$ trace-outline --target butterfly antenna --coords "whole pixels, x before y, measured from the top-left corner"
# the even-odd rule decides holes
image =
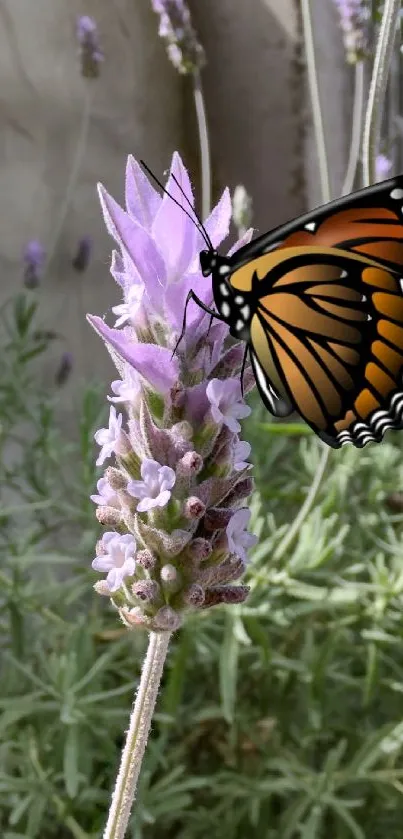
[[[204,238],[210,249],[212,250],[214,249],[210,238],[201,219],[186,193],[173,172],[171,176],[195,217],[198,223],[200,231],[204,234]]]
[[[180,186],[174,175],[172,176],[179,188],[181,193],[187,201],[193,211],[195,218],[186,210],[180,202],[172,196],[170,192],[165,188],[161,182],[145,163],[142,159],[140,163],[143,168],[157,184],[166,195],[183,211],[196,227],[202,235],[207,246],[211,251],[213,248],[211,241],[191,203],[187,197],[184,191]],[[195,217],[197,220],[196,224]]]

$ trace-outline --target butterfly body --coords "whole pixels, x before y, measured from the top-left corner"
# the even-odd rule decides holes
[[[296,410],[328,445],[337,448],[348,442],[360,448],[370,442],[380,442],[387,428],[403,428],[403,293],[400,278],[403,274],[403,176],[336,201],[253,241],[228,258],[220,256],[214,249],[202,251],[200,258],[203,275],[212,274],[213,295],[218,317],[228,323],[232,336],[246,342],[261,399],[272,414],[282,418]]]

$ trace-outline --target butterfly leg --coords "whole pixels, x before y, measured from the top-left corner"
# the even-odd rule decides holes
[[[204,304],[197,296],[192,289],[188,293],[186,300],[181,333],[172,354],[172,358],[175,355],[178,347],[183,338],[184,334],[186,330],[186,322],[187,308],[190,300],[193,300],[200,308],[211,316],[211,321],[215,318],[219,320],[225,321],[225,318],[224,318]]]

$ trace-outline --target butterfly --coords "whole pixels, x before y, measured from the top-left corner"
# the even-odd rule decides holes
[[[403,428],[403,176],[398,176],[331,202],[253,240],[230,256],[221,256],[214,248],[200,220],[192,208],[207,246],[200,254],[200,265],[203,276],[211,275],[215,311],[204,304],[191,289],[185,305],[193,300],[212,317],[227,323],[232,336],[245,342],[244,364],[249,355],[259,394],[266,408],[276,417],[285,417],[296,411],[324,442],[335,449],[349,442],[360,449],[370,442],[381,442],[386,430]],[[186,324],[185,306],[182,336]]]

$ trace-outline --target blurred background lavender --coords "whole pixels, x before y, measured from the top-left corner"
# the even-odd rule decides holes
[[[88,310],[103,314],[122,301],[109,273],[111,247],[100,211],[95,185],[99,180],[120,201],[127,154],[142,158],[161,177],[177,148],[189,170],[200,208],[202,174],[197,111],[202,83],[211,157],[213,204],[227,184],[233,197],[233,239],[251,224],[260,233],[320,203],[323,195],[309,94],[303,19],[304,0],[145,0],[34,0],[1,0],[0,5],[1,150],[0,157],[0,339],[2,359],[0,374],[0,647],[0,833],[3,839],[99,839],[145,640],[118,627],[115,616],[92,591],[95,575],[89,567],[100,531],[89,496],[96,488],[94,432],[104,424],[106,393],[116,371],[84,317]],[[257,489],[252,505],[252,524],[259,541],[249,573],[251,599],[228,615],[219,608],[205,620],[193,618],[174,641],[128,837],[135,839],[198,839],[208,832],[212,839],[356,839],[401,838],[403,717],[402,434],[390,435],[380,447],[334,454],[331,470],[322,470],[319,444],[300,423],[275,425],[252,396],[253,414],[245,423],[244,439],[251,442]],[[384,3],[373,0],[311,0],[312,29],[329,171],[329,193],[334,197],[362,184],[357,132],[367,98],[375,44]],[[399,25],[387,89],[374,177],[379,180],[403,170],[403,73]],[[313,499],[303,521],[297,518],[308,497]]]

